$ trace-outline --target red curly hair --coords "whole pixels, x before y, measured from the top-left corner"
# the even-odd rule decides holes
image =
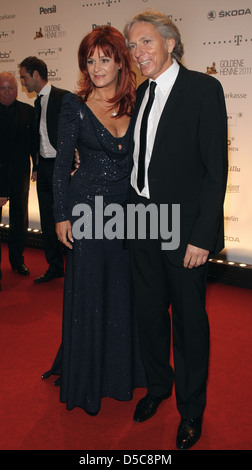
[[[77,94],[87,100],[94,87],[87,71],[87,60],[93,53],[96,48],[100,49],[106,57],[114,58],[116,64],[121,64],[121,68],[119,72],[119,77],[117,93],[113,99],[109,100],[111,104],[111,108],[119,106],[117,117],[124,115],[131,115],[133,110],[136,94],[136,76],[131,67],[131,60],[130,55],[125,43],[123,35],[117,30],[110,26],[102,26],[95,29],[84,37],[80,44],[78,52],[78,59],[80,71],[82,72],[82,78],[79,82],[79,89]]]

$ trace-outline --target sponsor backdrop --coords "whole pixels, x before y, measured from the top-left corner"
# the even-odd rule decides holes
[[[98,25],[110,24],[122,31],[126,20],[133,15],[147,8],[159,9],[169,15],[180,29],[185,48],[183,62],[186,67],[210,74],[220,80],[225,92],[228,115],[229,135],[228,139],[229,153],[229,173],[225,205],[226,256],[228,260],[252,264],[252,245],[251,241],[252,225],[252,160],[251,156],[252,90],[252,0],[164,0],[70,0],[5,0],[1,0],[0,11],[0,71],[8,71],[14,73],[19,82],[19,73],[18,65],[27,55],[35,55],[44,60],[48,66],[50,82],[56,86],[74,91],[78,80],[77,50],[83,36]],[[40,228],[39,214],[36,191],[36,185],[32,182],[30,194],[29,212],[30,228]],[[35,95],[28,95],[19,83],[18,96],[19,100],[33,104]],[[4,207],[4,221],[8,220],[8,207]],[[138,81],[143,81],[138,73]]]

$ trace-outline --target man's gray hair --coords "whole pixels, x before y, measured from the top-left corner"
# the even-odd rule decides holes
[[[184,52],[184,48],[181,39],[180,32],[176,26],[169,17],[161,12],[153,10],[147,10],[135,16],[130,20],[126,23],[124,30],[124,34],[127,47],[128,47],[128,41],[130,28],[137,22],[145,22],[150,23],[156,28],[159,33],[164,39],[171,38],[175,39],[175,46],[172,53],[172,57],[178,61],[180,61],[182,57]]]

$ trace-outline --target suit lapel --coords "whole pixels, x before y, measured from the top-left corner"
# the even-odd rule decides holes
[[[172,120],[175,112],[179,104],[182,94],[182,92],[186,85],[187,75],[187,69],[180,64],[180,69],[177,78],[175,82],[165,105],[159,121],[152,153],[152,158],[154,158],[160,142],[163,142],[163,137],[164,133],[167,133],[167,129],[169,129],[169,124]]]
[[[47,123],[47,127],[50,128],[51,122],[53,116],[53,121],[54,119],[54,109],[53,104],[54,88],[55,87],[51,86],[51,90],[49,95],[47,107],[47,112],[46,117]]]
[[[131,118],[131,135],[129,147],[129,153],[131,160],[131,166],[133,165],[133,161],[134,143],[134,131],[137,118],[138,114],[144,95],[149,83],[148,79],[142,83],[137,90],[137,96],[134,108],[133,114]]]
[[[157,130],[153,149],[151,158],[153,159],[160,143],[163,143],[163,136],[167,131],[169,124],[172,120],[176,109],[182,96],[182,92],[186,86],[187,76],[187,70],[184,66],[180,64],[180,69],[178,75],[162,113],[159,122]],[[146,90],[149,84],[149,80],[148,79],[140,85],[137,92],[137,97],[133,114],[132,119],[132,134],[130,142],[130,154],[133,159],[134,145],[134,141],[133,137],[134,133],[134,129],[139,110]]]
[[[134,109],[133,118],[134,119],[133,124],[135,124],[140,107],[144,96],[149,84],[149,80],[147,79],[140,85],[137,91],[137,97]]]
[[[47,129],[49,140],[51,144],[54,148],[56,148],[55,135],[57,134],[58,118],[58,111],[57,98],[58,94],[57,93],[57,89],[53,86],[51,86],[51,90],[48,101],[47,108],[46,120],[47,124]]]

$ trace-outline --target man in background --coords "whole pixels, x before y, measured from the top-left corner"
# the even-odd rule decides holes
[[[20,275],[29,275],[29,269],[24,263],[23,253],[25,244],[25,238],[28,225],[28,202],[30,179],[30,155],[33,161],[32,180],[36,180],[36,154],[35,139],[34,116],[34,108],[28,104],[17,101],[17,82],[13,74],[4,71],[0,74],[0,220],[2,215],[2,206],[6,204],[9,198],[9,224],[8,237],[9,259],[12,269],[17,271]]]
[[[61,246],[56,236],[53,209],[53,178],[54,166],[57,148],[58,123],[60,114],[61,104],[63,97],[68,91],[54,87],[48,81],[48,73],[47,64],[33,55],[24,59],[19,65],[21,82],[26,88],[29,93],[36,92],[38,96],[35,101],[37,138],[37,150],[39,155],[38,162],[37,187],[40,215],[41,225],[46,259],[49,266],[46,272],[34,280],[35,283],[42,283],[47,282],[55,278],[59,278],[64,276],[64,263]]]

